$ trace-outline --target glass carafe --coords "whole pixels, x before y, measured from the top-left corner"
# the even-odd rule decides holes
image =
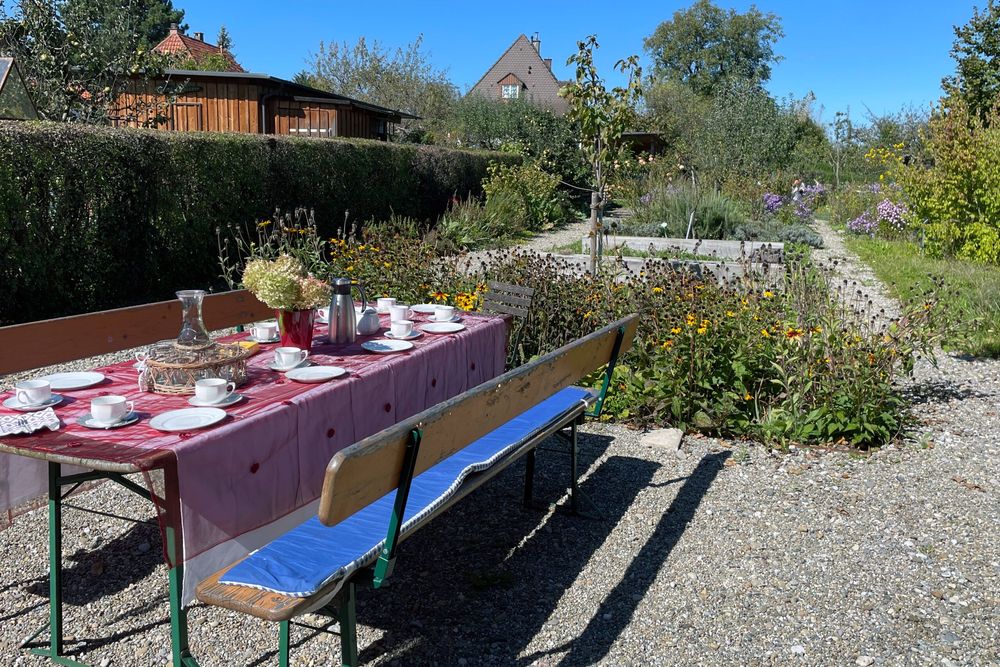
[[[182,305],[182,327],[176,343],[179,347],[196,348],[203,348],[211,345],[211,340],[202,319],[202,302],[206,292],[202,290],[183,290],[175,293]]]

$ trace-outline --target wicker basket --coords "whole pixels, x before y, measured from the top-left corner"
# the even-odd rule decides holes
[[[219,378],[234,382],[237,388],[247,382],[247,360],[253,353],[237,344],[214,343],[207,347],[199,349],[181,347],[171,342],[164,342],[151,347],[146,358],[141,361],[139,384],[147,391],[169,395],[191,395],[195,393],[195,382],[200,379]]]

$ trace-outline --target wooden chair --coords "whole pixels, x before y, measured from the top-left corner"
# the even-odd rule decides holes
[[[523,352],[520,348],[521,339],[531,317],[531,306],[535,290],[531,288],[490,281],[483,302],[482,309],[487,312],[510,315],[514,317],[510,338],[510,347],[506,362],[507,369],[513,367],[523,356]]]

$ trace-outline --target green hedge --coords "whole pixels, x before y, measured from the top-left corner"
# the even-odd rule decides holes
[[[277,206],[287,210],[297,206],[314,208],[323,235],[332,234],[345,223],[386,218],[393,213],[432,221],[445,210],[451,197],[479,194],[488,163],[494,161],[517,162],[519,158],[507,155],[360,140],[310,139],[231,134],[183,133],[105,128],[50,123],[0,122],[0,325],[167,298],[177,289],[219,286],[216,230],[245,226],[270,215]]]

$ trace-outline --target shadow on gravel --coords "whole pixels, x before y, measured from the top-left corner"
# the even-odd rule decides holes
[[[597,663],[607,656],[614,642],[631,621],[637,607],[652,584],[692,518],[697,508],[729,456],[731,451],[705,455],[681,487],[667,511],[661,518],[654,532],[630,565],[619,582],[596,611],[584,632],[568,646],[569,651],[558,665],[588,665]],[[527,663],[535,660],[539,656],[528,656]]]
[[[902,393],[908,397],[914,405],[940,404],[952,400],[963,400],[975,398],[990,398],[996,394],[988,392],[984,393],[968,387],[963,387],[953,382],[945,380],[929,380],[906,386]]]
[[[382,639],[362,648],[361,663],[383,656],[404,665],[429,663],[452,664],[464,655],[470,664],[512,665],[526,662],[517,658],[545,625],[568,588],[578,583],[585,566],[626,514],[640,491],[648,486],[660,465],[654,461],[614,455],[592,470],[594,462],[614,440],[605,436],[581,434],[580,469],[591,473],[579,488],[591,499],[603,518],[592,519],[571,515],[558,506],[554,512],[526,509],[522,504],[523,465],[514,465],[403,544],[389,591],[359,591],[358,620],[366,626],[384,629]],[[534,499],[539,503],[568,504],[569,460],[565,453],[549,451],[562,444],[550,439],[538,456]]]

